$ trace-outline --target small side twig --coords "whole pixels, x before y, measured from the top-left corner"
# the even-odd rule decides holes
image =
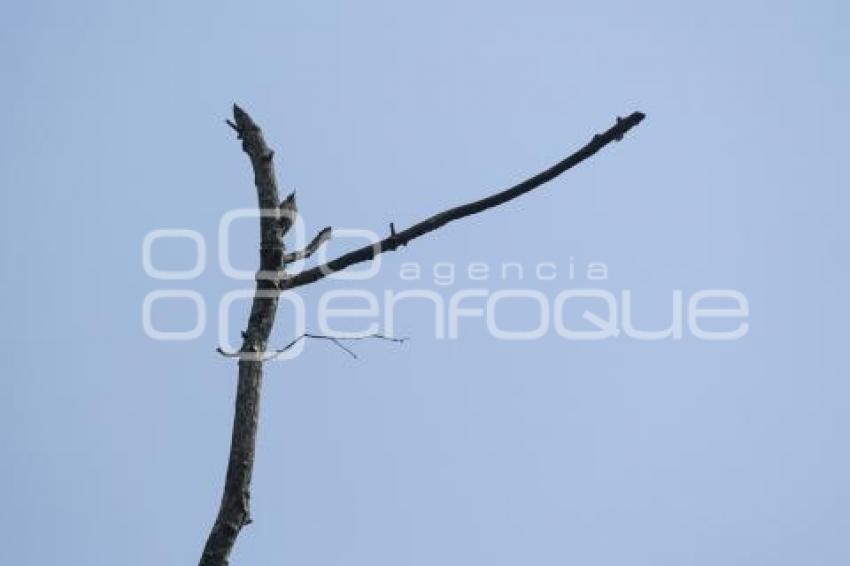
[[[225,121],[227,125],[233,129],[236,133],[237,135],[237,139],[242,139],[242,131],[240,127],[230,119],[226,119]]]
[[[285,254],[283,258],[284,265],[311,257],[325,243],[331,239],[332,235],[332,228],[329,226],[321,230],[307,246],[307,247],[302,250]]]
[[[409,338],[405,337],[400,338],[392,337],[377,333],[359,336],[334,336],[310,333],[303,333],[291,341],[282,348],[271,351],[270,355],[262,357],[258,360],[263,362],[273,360],[279,355],[289,350],[302,340],[307,338],[327,340],[331,342],[355,359],[359,359],[356,353],[351,349],[343,344],[344,341],[358,341],[368,339],[378,339],[398,343],[405,343]],[[255,359],[263,354],[258,352],[226,352],[220,346],[216,350],[220,355],[230,358],[242,358],[246,356],[250,356]]]

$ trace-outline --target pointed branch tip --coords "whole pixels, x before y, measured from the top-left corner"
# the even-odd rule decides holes
[[[233,106],[233,115],[236,126],[238,127],[240,132],[244,132],[246,130],[259,130],[259,128],[247,112],[244,111],[241,107],[234,103]]]

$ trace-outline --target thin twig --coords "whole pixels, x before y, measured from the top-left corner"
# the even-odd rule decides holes
[[[306,338],[327,340],[333,343],[354,358],[359,359],[356,353],[341,342],[347,341],[357,341],[367,339],[379,339],[399,343],[405,343],[409,338],[405,337],[399,338],[387,336],[379,333],[357,336],[334,336],[309,333],[303,333],[291,341],[283,347],[272,351],[270,355],[260,358],[260,361],[264,362],[272,360],[293,347],[299,342]],[[238,358],[243,359],[247,357],[253,360],[257,359],[259,352],[246,352],[242,351],[232,352],[227,352],[220,347],[215,350],[222,356],[230,358]]]
[[[373,334],[357,336],[333,336],[308,333],[304,333],[280,349],[275,350],[271,356],[264,359],[267,361],[275,358],[280,354],[290,349],[294,346],[301,340],[305,338],[320,339],[329,340],[357,360],[358,358],[357,354],[349,348],[342,344],[343,341],[357,341],[367,339],[379,339],[399,343],[403,343],[407,341],[407,337],[398,338],[392,337],[377,333]]]
[[[307,247],[302,250],[285,254],[283,258],[283,263],[287,264],[311,257],[322,245],[332,238],[332,228],[329,226],[321,230],[307,246]]]

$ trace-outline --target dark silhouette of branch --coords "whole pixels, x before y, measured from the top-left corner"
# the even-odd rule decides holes
[[[330,341],[352,357],[356,359],[358,358],[357,354],[352,350],[344,345],[343,342],[348,341],[357,341],[369,339],[377,339],[400,343],[406,342],[408,338],[396,338],[377,333],[355,336],[339,336],[323,335],[311,333],[303,333],[288,343],[283,347],[272,351],[270,355],[264,357],[260,356],[262,362],[269,361],[274,359],[283,353],[289,350],[303,339],[320,339]],[[257,353],[233,352],[227,352],[219,346],[216,350],[220,355],[230,358],[240,358],[247,357],[251,359],[258,359]]]
[[[247,329],[243,333],[243,342],[240,352],[255,354],[254,359],[250,356],[240,357],[238,364],[238,382],[231,445],[223,495],[218,514],[210,533],[199,564],[203,566],[227,566],[230,552],[242,527],[250,522],[250,485],[254,461],[261,389],[263,373],[262,356],[266,349],[276,314],[280,290],[275,278],[258,277]],[[267,145],[260,129],[247,113],[234,104],[233,110],[234,122],[227,122],[237,133],[244,151],[249,157],[253,168],[258,197],[258,205],[261,210],[273,210],[280,207],[284,212],[295,209],[294,193],[280,204],[272,159],[275,154]],[[261,273],[282,273],[284,250],[282,240],[284,233],[292,224],[284,213],[283,218],[263,215],[260,220],[261,236],[260,257]]]
[[[327,263],[286,278],[281,282],[284,288],[291,289],[315,282],[331,274],[345,269],[355,264],[371,260],[378,254],[395,250],[400,246],[405,246],[414,239],[436,230],[449,223],[503,204],[535,189],[548,182],[592,156],[611,142],[620,141],[628,131],[639,124],[646,116],[640,112],[635,112],[625,118],[617,118],[616,124],[602,134],[595,135],[588,144],[550,168],[512,187],[482,199],[455,207],[436,214],[400,232],[396,232],[394,224],[390,225],[390,236],[379,242],[359,248]]]
[[[319,232],[319,234],[309,243],[305,249],[290,253],[284,255],[284,264],[292,263],[300,260],[309,258],[314,253],[326,242],[332,238],[332,228],[329,226]]]
[[[297,344],[301,340],[306,338],[315,339],[321,339],[330,341],[354,358],[358,358],[357,354],[352,350],[343,344],[344,341],[357,341],[371,339],[379,339],[399,343],[403,343],[409,339],[405,337],[401,338],[392,337],[377,333],[355,336],[337,336],[323,335],[311,333],[304,333],[293,340],[283,347],[274,351],[266,360],[270,360],[287,351]]]
[[[510,188],[485,198],[444,211],[399,232],[390,223],[390,236],[377,243],[357,249],[327,263],[290,276],[283,271],[286,264],[309,257],[331,237],[330,227],[322,230],[304,250],[286,254],[282,238],[293,224],[297,209],[294,192],[280,203],[273,165],[274,152],[267,145],[260,129],[248,114],[234,104],[233,119],[226,122],[235,132],[252,164],[260,209],[275,213],[261,215],[260,269],[257,275],[256,289],[247,328],[243,333],[243,343],[238,353],[222,355],[238,357],[238,380],[231,445],[223,495],[218,514],[207,540],[199,566],[227,566],[229,557],[241,528],[250,523],[250,485],[254,461],[264,360],[281,292],[315,282],[330,274],[371,259],[381,253],[394,250],[453,221],[493,208],[537,188],[590,157],[611,142],[621,140],[624,134],[644,120],[644,113],[635,112],[625,118],[618,118],[616,124],[605,132],[595,135],[588,144],[552,167]],[[292,347],[301,339],[314,338],[330,340],[355,357],[354,353],[343,345],[338,337],[304,334],[273,354],[278,354]],[[405,340],[370,334],[352,339],[379,338],[395,341]]]

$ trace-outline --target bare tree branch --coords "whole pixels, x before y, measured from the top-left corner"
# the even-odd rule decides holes
[[[280,354],[287,351],[297,344],[301,340],[307,338],[329,340],[357,360],[358,356],[354,351],[342,344],[345,341],[356,341],[370,339],[379,339],[399,343],[403,343],[409,339],[405,337],[401,338],[392,337],[377,333],[357,336],[338,336],[324,335],[309,333],[304,333],[293,340],[282,348],[276,350],[265,360],[270,360],[275,358]]]
[[[395,227],[392,223],[390,236],[379,242],[359,248],[327,263],[286,278],[280,283],[283,288],[290,289],[313,283],[331,274],[345,269],[353,265],[373,259],[378,254],[395,250],[400,246],[405,246],[414,239],[436,230],[449,223],[503,204],[535,189],[553,179],[592,156],[611,142],[621,140],[628,131],[639,124],[646,116],[640,112],[635,112],[625,118],[617,118],[616,124],[602,134],[595,135],[589,143],[568,157],[544,171],[512,187],[482,199],[452,208],[434,215],[400,232],[396,232]]]
[[[453,221],[478,213],[516,198],[544,184],[588,158],[613,141],[617,141],[645,118],[644,114],[635,112],[626,118],[619,118],[614,126],[562,161],[513,187],[485,198],[441,212],[400,232],[390,223],[390,236],[380,242],[355,250],[327,263],[288,277],[283,270],[286,264],[310,256],[331,237],[330,227],[322,230],[304,250],[286,254],[282,238],[293,224],[297,210],[294,192],[280,203],[273,165],[274,153],[267,145],[260,129],[247,113],[234,104],[233,119],[225,121],[236,133],[252,165],[261,213],[260,269],[257,276],[256,289],[247,328],[243,333],[243,343],[238,353],[222,355],[238,357],[238,382],[231,445],[223,495],[218,514],[207,540],[199,566],[226,566],[237,537],[243,526],[250,523],[250,485],[254,461],[264,360],[281,292],[315,282],[332,273],[371,259],[381,253],[394,250]],[[328,339],[356,357],[352,351],[341,344],[339,337],[303,334],[273,355],[286,351],[303,338]],[[368,335],[350,339],[381,338],[394,341],[405,340],[376,335]]]
[[[238,363],[238,382],[230,452],[224,490],[218,514],[210,533],[200,561],[200,566],[227,566],[230,552],[242,527],[250,522],[250,486],[255,455],[255,449],[263,371],[262,360],[275,319],[280,291],[277,282],[273,279],[258,277],[247,329],[243,333],[242,353],[254,353],[254,356],[241,356]],[[294,209],[294,194],[280,204],[272,159],[274,153],[267,145],[260,129],[246,112],[234,104],[233,110],[234,122],[227,121],[242,141],[242,148],[249,157],[253,168],[258,197],[258,205],[261,210]],[[260,256],[261,272],[270,273],[280,272],[284,253],[282,238],[293,222],[284,223],[280,217],[262,215],[260,220],[261,236]]]
[[[283,260],[284,264],[292,263],[300,260],[309,258],[314,253],[326,242],[332,238],[332,228],[329,226],[321,230],[313,240],[309,243],[305,249],[285,254]]]
[[[341,343],[347,341],[357,341],[369,339],[377,339],[400,343],[406,342],[408,338],[396,338],[377,333],[353,336],[341,336],[323,335],[311,333],[303,333],[288,343],[283,347],[272,351],[270,355],[264,357],[260,356],[261,361],[265,362],[275,359],[281,354],[289,350],[303,339],[320,339],[330,341],[354,358],[358,358],[355,352]],[[258,354],[254,352],[226,352],[223,348],[219,347],[215,350],[221,355],[228,358],[241,358],[258,359]]]

